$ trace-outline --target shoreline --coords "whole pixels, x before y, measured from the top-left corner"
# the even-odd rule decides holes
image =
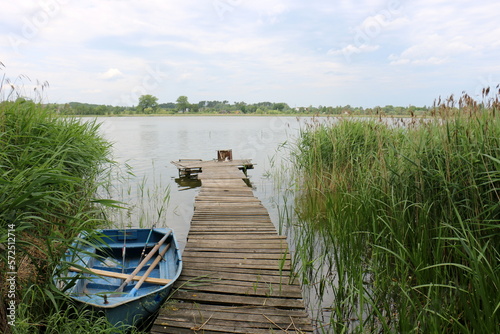
[[[72,115],[59,115],[65,117],[92,117],[96,118],[111,117],[164,117],[220,117],[308,117],[315,118],[313,117],[330,118],[364,118],[362,117],[375,118],[379,117],[386,118],[421,118],[426,116],[424,115],[413,116],[409,115],[372,115],[368,114],[358,115],[332,114],[225,114],[203,113],[198,114],[131,114],[109,115],[82,115],[78,114]]]

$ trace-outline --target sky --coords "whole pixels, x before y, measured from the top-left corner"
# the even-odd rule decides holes
[[[500,84],[500,2],[496,0],[308,0],[142,0],[24,0],[3,2],[0,14],[0,75],[4,99],[13,85],[20,94],[38,96],[43,102],[56,103],[78,102],[125,106],[137,105],[140,96],[146,94],[156,95],[160,103],[175,102],[179,96],[186,95],[191,103],[208,100],[254,103],[266,101],[287,103],[292,107],[351,105],[365,107],[392,105],[403,106],[429,106],[440,96],[459,95],[464,91],[470,95],[480,97],[481,88]]]

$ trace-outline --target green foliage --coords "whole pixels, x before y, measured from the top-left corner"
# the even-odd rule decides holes
[[[137,108],[137,112],[147,114],[156,113],[156,112],[158,108],[158,98],[154,96],[147,94],[149,95],[143,95],[139,97],[139,102]]]
[[[127,329],[124,325],[122,328],[113,326],[103,317],[96,316],[90,309],[77,309],[74,305],[67,303],[63,303],[55,311],[50,313],[44,321],[44,328],[43,333],[48,334],[73,334],[77,333],[88,334],[102,333],[103,334],[116,334],[125,333]],[[31,309],[34,301],[40,302],[41,298],[39,294],[43,293],[39,287],[33,286],[25,292],[23,301],[19,305],[17,312],[18,320],[15,327],[12,327],[12,334],[31,334],[36,332],[35,324],[39,323],[39,319],[34,318],[35,313]],[[137,333],[134,329],[131,333]]]
[[[91,230],[106,223],[99,203],[94,199],[100,178],[106,173],[109,165],[108,155],[110,146],[99,134],[99,126],[92,122],[82,123],[76,119],[59,117],[46,107],[19,98],[16,102],[0,102],[0,244],[7,245],[7,230],[15,230],[15,268],[9,268],[5,265],[7,258],[6,252],[1,252],[0,274],[3,282],[8,271],[16,270],[16,302],[18,306],[16,320],[18,332],[35,333],[49,330],[52,322],[66,305],[66,298],[53,284],[51,277],[65,250],[70,247],[76,235],[85,230]],[[6,287],[1,285],[1,305],[7,302],[5,291]],[[1,308],[0,320],[5,321],[5,309]],[[5,323],[0,323],[1,331],[9,331]]]
[[[190,104],[188,101],[188,97],[186,96],[179,96],[177,100],[176,99],[177,104],[177,108],[178,110],[183,112],[187,110],[190,106]]]
[[[105,105],[101,105],[84,103],[74,102],[63,104],[48,104],[46,107],[56,113],[63,115],[86,115],[99,116],[116,115],[129,114],[133,113],[135,109],[128,107]]]
[[[335,298],[331,311],[331,327],[340,332],[359,332],[492,333],[497,331],[500,320],[500,229],[500,120],[498,95],[481,106],[465,94],[457,107],[447,101],[432,110],[434,117],[387,125],[373,120],[342,120],[330,125],[315,123],[303,131],[294,154],[297,181],[296,210],[301,227],[296,237],[298,244],[297,258],[302,264],[303,280],[329,286]],[[310,266],[319,259],[319,254],[330,258],[325,267]]]
[[[420,116],[425,114],[428,110],[426,106],[417,108],[413,106],[405,107],[388,105],[384,107],[367,108],[346,106],[338,106],[334,107],[330,106],[306,107],[292,108],[287,104],[283,102],[277,103],[265,102],[261,102],[250,104],[243,102],[235,102],[232,104],[227,101],[202,101],[191,104],[186,96],[179,96],[177,103],[171,102],[158,104],[158,100],[150,103],[141,103],[136,107],[128,107],[71,102],[66,104],[51,104],[47,106],[52,110],[63,115],[86,115],[105,116],[137,114],[173,114],[180,111],[184,112],[187,111],[196,113],[251,114],[299,114],[322,115],[352,115],[356,116],[365,115],[383,115],[387,116],[396,115],[407,115]]]

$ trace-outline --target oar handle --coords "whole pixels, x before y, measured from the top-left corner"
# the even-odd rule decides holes
[[[150,274],[158,264],[163,258],[170,246],[170,244],[168,244],[159,254],[142,277],[135,286],[129,293],[128,296],[135,296],[138,290],[146,280]]]
[[[152,257],[158,250],[160,247],[170,235],[171,233],[171,229],[154,247],[130,275],[120,286],[120,287],[115,290],[115,292],[122,292],[123,290],[143,267]]]

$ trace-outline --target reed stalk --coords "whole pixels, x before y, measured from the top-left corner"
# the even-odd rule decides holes
[[[435,104],[427,118],[402,120],[341,120],[333,124],[314,122],[303,130],[291,156],[294,167],[295,197],[293,224],[300,226],[293,238],[297,243],[295,254],[304,282],[330,286],[334,296],[329,327],[336,332],[465,333],[495,333],[500,326],[500,229],[500,136],[499,95],[489,96],[486,92],[481,103],[465,94],[457,101],[452,97]],[[322,266],[313,266],[320,257],[331,259]]]

